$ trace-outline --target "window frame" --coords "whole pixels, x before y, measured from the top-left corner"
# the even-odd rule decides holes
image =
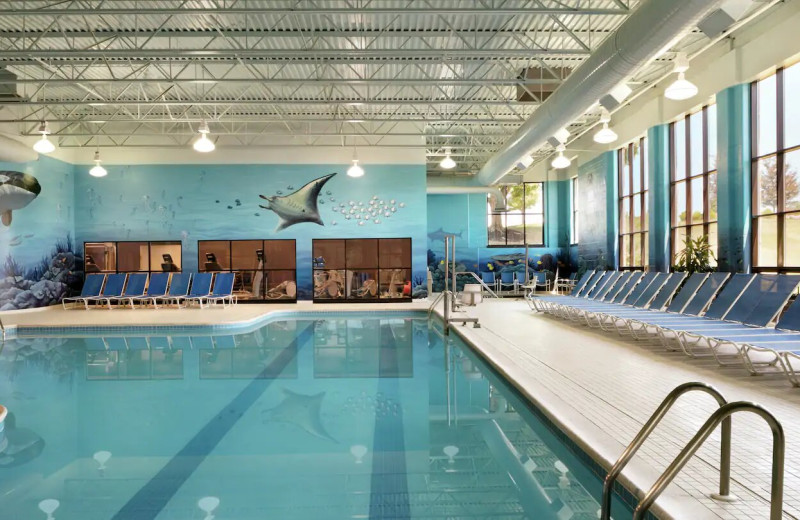
[[[579,244],[579,239],[580,239],[578,226],[579,220],[578,189],[579,183],[577,175],[570,178],[570,198],[571,206],[570,210],[571,216],[570,239],[570,245],[574,246]]]
[[[618,208],[619,230],[618,236],[619,244],[619,253],[618,264],[620,270],[645,270],[649,263],[648,246],[649,234],[649,209],[648,200],[649,188],[646,145],[647,147],[647,136],[642,136],[617,149],[617,166]],[[634,167],[633,169],[634,146],[637,142],[639,147],[639,191],[633,192]],[[625,168],[623,157],[623,152],[627,152],[630,162],[628,170],[628,185],[631,191],[627,195],[623,193],[623,175]],[[633,201],[637,195],[640,196],[640,214],[641,224],[639,231],[634,231],[635,213],[633,206]],[[631,199],[631,208],[628,225],[628,232],[624,231],[623,220],[625,203],[626,199]],[[639,257],[642,262],[640,266],[634,262],[634,243],[636,235],[640,236],[640,246]],[[631,265],[625,265],[625,252],[622,247],[626,244],[626,236],[630,251]]]
[[[487,224],[487,248],[512,248],[533,247],[546,247],[547,237],[547,199],[546,192],[547,186],[545,181],[532,181],[520,183],[514,186],[523,185],[523,197],[527,197],[528,186],[537,184],[541,186],[541,213],[534,211],[529,211],[524,209],[518,212],[509,210],[500,212],[493,210],[494,206],[491,200],[491,195],[487,196],[487,217],[491,217],[497,215],[522,215],[523,242],[527,241],[527,224],[526,217],[533,215],[541,215],[542,219],[542,243],[508,243],[508,227],[504,225],[503,229],[505,240],[505,244],[491,244],[491,225]],[[500,190],[506,195],[508,187],[513,185],[499,186]],[[523,201],[523,208],[526,206]]]
[[[751,170],[750,174],[751,190],[751,271],[759,272],[800,273],[800,265],[785,265],[786,253],[786,215],[800,215],[800,210],[786,210],[785,175],[786,155],[800,150],[800,143],[787,147],[785,143],[786,102],[785,77],[785,69],[800,67],[800,63],[789,66],[778,68],[775,73],[750,83],[751,117]],[[776,113],[776,136],[775,151],[761,154],[758,149],[759,133],[759,83],[775,75]],[[774,213],[759,214],[760,189],[759,174],[759,162],[773,157],[775,158],[777,207]],[[777,265],[759,265],[758,257],[759,251],[759,236],[760,220],[766,217],[775,217],[777,229]]]
[[[671,264],[675,262],[677,254],[682,250],[683,245],[676,240],[678,230],[683,229],[685,238],[691,236],[691,229],[697,226],[702,226],[704,236],[708,236],[712,225],[717,225],[718,234],[718,208],[716,220],[711,219],[711,207],[709,201],[710,176],[718,174],[717,162],[712,170],[709,160],[709,108],[715,104],[710,102],[699,110],[688,113],[681,119],[671,122],[669,128],[670,166],[670,254]],[[690,118],[701,113],[702,146],[701,144],[702,164],[700,173],[692,173],[692,136]],[[677,153],[678,149],[675,132],[676,124],[681,121],[684,123],[684,162],[685,174],[682,179],[677,179]],[[702,221],[694,222],[692,207],[692,184],[696,179],[701,179],[703,192]],[[679,208],[677,208],[677,186],[683,183],[686,187],[685,196],[685,204],[686,220],[684,224],[678,224],[677,219]],[[718,238],[716,243],[711,246],[716,256],[718,249]]]

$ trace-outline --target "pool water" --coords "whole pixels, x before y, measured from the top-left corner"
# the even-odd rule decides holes
[[[46,519],[49,506],[56,520],[211,519],[215,519],[486,518],[575,520],[596,518],[601,483],[498,375],[452,334],[445,342],[439,323],[411,316],[327,317],[323,319],[279,320],[238,334],[194,336],[179,332],[147,336],[42,337],[7,340],[0,355],[0,402],[10,410],[0,442],[0,519]]]

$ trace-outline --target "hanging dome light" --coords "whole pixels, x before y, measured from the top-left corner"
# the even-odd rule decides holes
[[[571,160],[563,154],[566,149],[565,145],[561,144],[556,149],[558,155],[552,160],[551,165],[554,169],[561,169],[568,168],[571,164]]]
[[[352,161],[352,165],[347,171],[347,175],[354,178],[362,177],[365,172],[363,168],[358,164],[359,162],[355,148]]]
[[[698,92],[697,86],[685,79],[685,71],[689,69],[689,62],[686,53],[678,53],[675,60],[673,71],[678,73],[678,79],[665,89],[665,97],[672,100],[685,100],[694,97]]]
[[[596,143],[603,144],[608,144],[614,142],[618,139],[618,135],[608,127],[611,119],[610,115],[607,109],[603,107],[601,110],[601,115],[600,122],[604,125],[599,131],[594,134],[593,139]]]
[[[441,168],[446,170],[453,169],[457,164],[452,158],[450,148],[446,148],[445,151],[446,155],[439,164]]]
[[[48,140],[47,135],[50,133],[47,121],[42,121],[38,131],[42,136],[40,140],[33,145],[33,149],[37,152],[43,154],[47,154],[53,152],[55,148],[54,144]]]
[[[89,174],[94,177],[105,177],[107,174],[107,170],[100,165],[101,161],[100,154],[99,150],[97,150],[94,155],[95,166],[89,170]]]
[[[199,139],[194,142],[193,147],[196,151],[203,153],[207,153],[215,150],[215,146],[214,142],[209,139],[208,135],[210,132],[207,122],[203,120],[198,130],[201,135]]]

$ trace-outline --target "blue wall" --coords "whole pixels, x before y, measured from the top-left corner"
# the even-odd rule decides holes
[[[99,179],[80,174],[87,167],[76,167],[75,193],[77,200],[85,201],[76,209],[75,232],[78,248],[86,241],[138,240],[178,240],[182,242],[183,270],[197,271],[197,241],[213,239],[256,239],[285,238],[297,240],[298,293],[302,297],[311,297],[311,247],[313,238],[411,237],[413,246],[413,279],[424,285],[427,243],[424,233],[427,209],[425,167],[421,165],[377,165],[369,167],[365,176],[357,179],[346,176],[346,165],[147,165],[108,167],[109,176]],[[259,196],[286,196],[298,190],[307,183],[332,173],[337,173],[322,188],[318,202],[319,214],[324,225],[304,221],[278,231],[279,217],[275,212],[259,207],[268,203]],[[386,206],[385,214],[356,219],[357,208],[370,207],[373,200]]]
[[[74,234],[74,186],[73,165],[40,155],[39,160],[24,164],[14,163],[0,163],[0,210],[6,211],[12,187],[4,185],[9,172],[18,172],[34,176],[40,187],[40,193],[24,207],[12,211],[12,220],[9,226],[0,224],[0,260],[3,264],[0,279],[0,310],[22,309],[47,305],[58,301],[71,287],[79,286],[82,278],[82,261],[74,257],[72,238]]]
[[[607,152],[579,166],[578,172],[579,238],[578,251],[580,267],[593,268],[615,267],[616,263],[616,253],[618,246],[618,229],[616,177],[616,152]]]

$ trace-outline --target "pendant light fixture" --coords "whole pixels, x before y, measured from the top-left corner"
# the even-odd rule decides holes
[[[33,145],[33,149],[37,152],[43,154],[47,154],[53,152],[55,148],[54,144],[48,140],[47,135],[50,133],[48,123],[45,121],[41,121],[40,126],[38,131],[42,136],[40,140]]]
[[[601,116],[600,121],[603,126],[601,129],[594,134],[593,139],[596,143],[603,144],[608,144],[614,142],[618,139],[618,135],[608,127],[611,120],[609,111],[605,107],[601,107]]]
[[[678,53],[674,62],[673,72],[678,73],[678,79],[666,88],[665,93],[665,97],[672,100],[685,100],[694,97],[698,92],[698,88],[692,83],[685,78],[685,71],[689,69],[689,61],[686,53]]]
[[[215,143],[207,137],[210,132],[209,127],[206,121],[203,120],[198,130],[200,137],[194,142],[193,146],[196,151],[203,153],[209,153],[215,149]]]
[[[105,177],[107,174],[107,170],[100,165],[101,161],[100,154],[99,150],[96,150],[94,156],[95,166],[89,170],[89,174],[94,177]]]
[[[347,170],[347,174],[349,177],[358,178],[363,176],[365,172],[363,168],[358,164],[359,162],[357,155],[356,149],[354,147],[354,152],[352,162],[352,166]]]
[[[556,149],[558,155],[552,160],[551,165],[554,169],[563,169],[568,168],[571,164],[571,160],[563,154],[566,149],[565,145],[561,144]]]
[[[441,168],[446,170],[453,169],[458,164],[451,158],[451,152],[450,148],[445,148],[445,156],[439,164]]]

